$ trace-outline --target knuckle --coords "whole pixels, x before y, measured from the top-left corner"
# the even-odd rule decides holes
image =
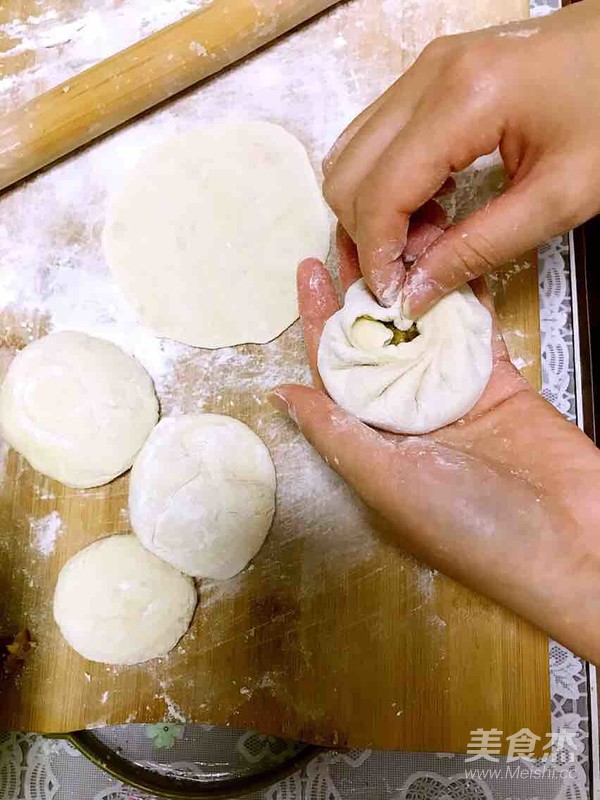
[[[502,263],[502,259],[496,247],[482,234],[475,232],[459,234],[453,240],[449,257],[449,261],[451,265],[452,277],[457,285],[475,278],[488,271],[495,269]]]
[[[470,43],[458,49],[455,53],[446,77],[451,82],[470,98],[476,98],[478,102],[482,101],[488,105],[496,102],[502,71],[494,48],[477,43]]]
[[[435,60],[442,59],[455,49],[456,41],[459,37],[455,36],[445,35],[432,40],[425,47],[421,53],[420,60]]]

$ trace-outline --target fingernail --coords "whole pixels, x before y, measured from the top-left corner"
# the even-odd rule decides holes
[[[443,293],[439,284],[432,280],[425,279],[415,276],[416,280],[406,284],[403,291],[402,306],[402,314],[409,319],[415,319],[427,310],[428,305],[431,300],[442,296]]]
[[[266,399],[275,409],[292,417],[292,408],[286,396],[276,388],[267,394]]]
[[[379,271],[371,273],[370,283],[373,292],[382,306],[389,307],[397,301],[402,285],[404,278],[404,265],[396,261],[390,261],[383,267]]]
[[[399,292],[398,288],[395,284],[394,286],[389,287],[380,294],[380,299],[381,305],[386,308],[390,308],[396,301],[398,297]]]
[[[430,295],[435,293],[435,282],[428,278],[425,270],[418,264],[408,272],[402,291],[402,302],[401,306],[403,315],[410,319],[416,318],[415,314],[419,312],[424,300]]]

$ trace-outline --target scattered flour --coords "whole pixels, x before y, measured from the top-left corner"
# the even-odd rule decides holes
[[[161,692],[155,696],[164,702],[166,707],[166,712],[165,721],[174,721],[182,723],[186,723],[187,719],[179,707],[175,703],[166,691],[167,685],[165,681],[160,681],[159,684]]]
[[[189,49],[197,55],[199,56],[203,56],[207,54],[206,48],[200,43],[196,41],[192,41],[189,46]]]
[[[501,31],[498,33],[498,37],[503,38],[528,38],[539,33],[540,29],[538,28],[529,27],[529,28],[518,29]]]
[[[100,719],[86,724],[85,728],[87,729],[85,730],[91,730],[104,727],[108,724],[107,723],[105,719]]]
[[[52,500],[56,499],[56,494],[44,486],[40,486],[36,483],[33,488],[34,494],[41,500]]]
[[[340,49],[346,47],[347,43],[345,37],[340,32],[334,39],[331,46],[335,49]]]
[[[417,574],[417,586],[422,595],[423,599],[427,602],[433,601],[436,593],[436,579],[439,574],[437,570],[424,567],[421,567]]]
[[[109,690],[105,690],[101,696],[100,701],[103,706],[108,701],[110,694]]]
[[[55,510],[48,515],[38,519],[30,518],[29,523],[31,536],[33,545],[40,554],[47,557],[54,551],[55,542],[62,528],[62,520],[59,514]]]
[[[440,630],[444,630],[447,626],[447,622],[437,614],[432,614],[429,618],[429,624],[434,627]]]
[[[519,370],[521,370],[531,365],[531,362],[526,360],[518,355],[511,360],[513,365]]]

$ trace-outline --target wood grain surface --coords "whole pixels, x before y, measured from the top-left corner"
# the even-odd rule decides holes
[[[262,436],[273,454],[278,474],[278,508],[273,530],[250,568],[232,581],[199,585],[200,601],[191,630],[169,657],[136,667],[113,668],[84,661],[64,643],[52,619],[51,604],[56,575],[67,558],[98,537],[127,532],[127,475],[102,488],[77,492],[36,474],[15,452],[8,452],[0,494],[0,636],[29,627],[37,644],[22,670],[5,680],[0,703],[0,726],[57,733],[92,725],[177,719],[243,727],[328,745],[464,752],[472,729],[496,727],[510,734],[525,726],[543,737],[549,728],[547,638],[511,613],[418,564],[402,552],[388,530],[312,452],[292,424],[280,418],[264,401],[264,391],[277,382],[307,376],[298,322],[270,344],[212,352],[184,347],[159,391],[163,414],[201,410],[235,414]],[[28,269],[23,230],[39,212],[40,243],[28,259],[41,259],[39,286],[47,287],[62,267],[58,255],[77,243],[79,257],[71,267],[96,280],[110,281],[99,247],[101,209],[111,185],[101,166],[127,142],[174,120],[180,127],[232,104],[286,125],[306,143],[315,164],[324,153],[323,126],[342,129],[341,99],[350,97],[356,107],[372,98],[409,65],[426,41],[441,33],[526,16],[525,0],[498,0],[479,4],[438,2],[384,4],[371,0],[351,0],[211,83],[59,165],[0,198],[0,216],[10,241],[0,239],[0,269],[12,269],[15,252]],[[509,267],[491,283],[510,350],[534,385],[540,384],[539,320],[535,263],[530,259]],[[43,304],[19,302],[1,311],[0,377],[17,349],[60,324]],[[24,74],[49,54],[13,48],[16,41],[4,39],[2,75]],[[35,545],[36,524],[56,510],[62,523],[53,550],[44,556]],[[257,77],[276,64],[282,84],[293,74],[294,102],[266,87],[258,102]],[[0,11],[0,25],[40,13],[37,0],[9,0]],[[65,214],[61,202],[76,177],[78,206]],[[344,40],[335,56],[339,71],[332,76],[331,47]],[[289,111],[300,99],[309,105],[301,116]],[[85,0],[69,0],[70,11],[85,10]],[[61,0],[48,0],[45,9],[65,9]],[[6,109],[14,99],[9,92],[0,101]],[[320,71],[309,69],[320,52]],[[468,182],[491,173],[480,170]],[[61,52],[68,62],[70,43]],[[306,71],[306,84],[296,77]]]

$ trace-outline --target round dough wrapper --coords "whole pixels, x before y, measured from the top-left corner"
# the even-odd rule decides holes
[[[129,511],[132,528],[146,547],[158,556],[187,574],[206,578],[227,579],[241,571],[261,547],[270,527],[274,513],[276,480],[274,467],[268,450],[260,438],[241,422],[233,418],[215,414],[198,414],[164,418],[156,427],[135,461],[130,480]]]
[[[401,314],[401,298],[390,308],[380,307],[362,279],[351,286],[346,295],[344,306],[327,321],[319,345],[318,370],[331,397],[349,413],[376,427],[398,433],[421,434],[432,431],[459,419],[473,407],[484,391],[492,371],[491,315],[467,286],[446,296],[416,322],[418,336],[410,341],[392,345],[393,330],[383,324],[392,322],[398,330],[408,331],[413,323]]]
[[[329,249],[329,217],[304,146],[292,135],[277,125],[261,122],[206,125],[173,138],[146,152],[110,204],[103,240],[106,259],[119,285],[142,319],[156,333],[198,347],[215,348],[245,343],[264,343],[276,337],[298,317],[295,279],[298,262],[309,256],[325,259]]]
[[[0,433],[36,470],[69,486],[87,488],[105,484],[128,469],[158,419],[158,403],[151,378],[139,363],[112,343],[77,332],[64,331],[51,334],[32,343],[19,353],[12,362],[0,390]]]
[[[134,664],[165,655],[174,647],[189,627],[197,601],[197,596],[193,581],[146,550],[134,535],[115,535],[95,542],[77,553],[65,564],[59,574],[54,597],[54,617],[66,641],[86,659],[107,664]]]

